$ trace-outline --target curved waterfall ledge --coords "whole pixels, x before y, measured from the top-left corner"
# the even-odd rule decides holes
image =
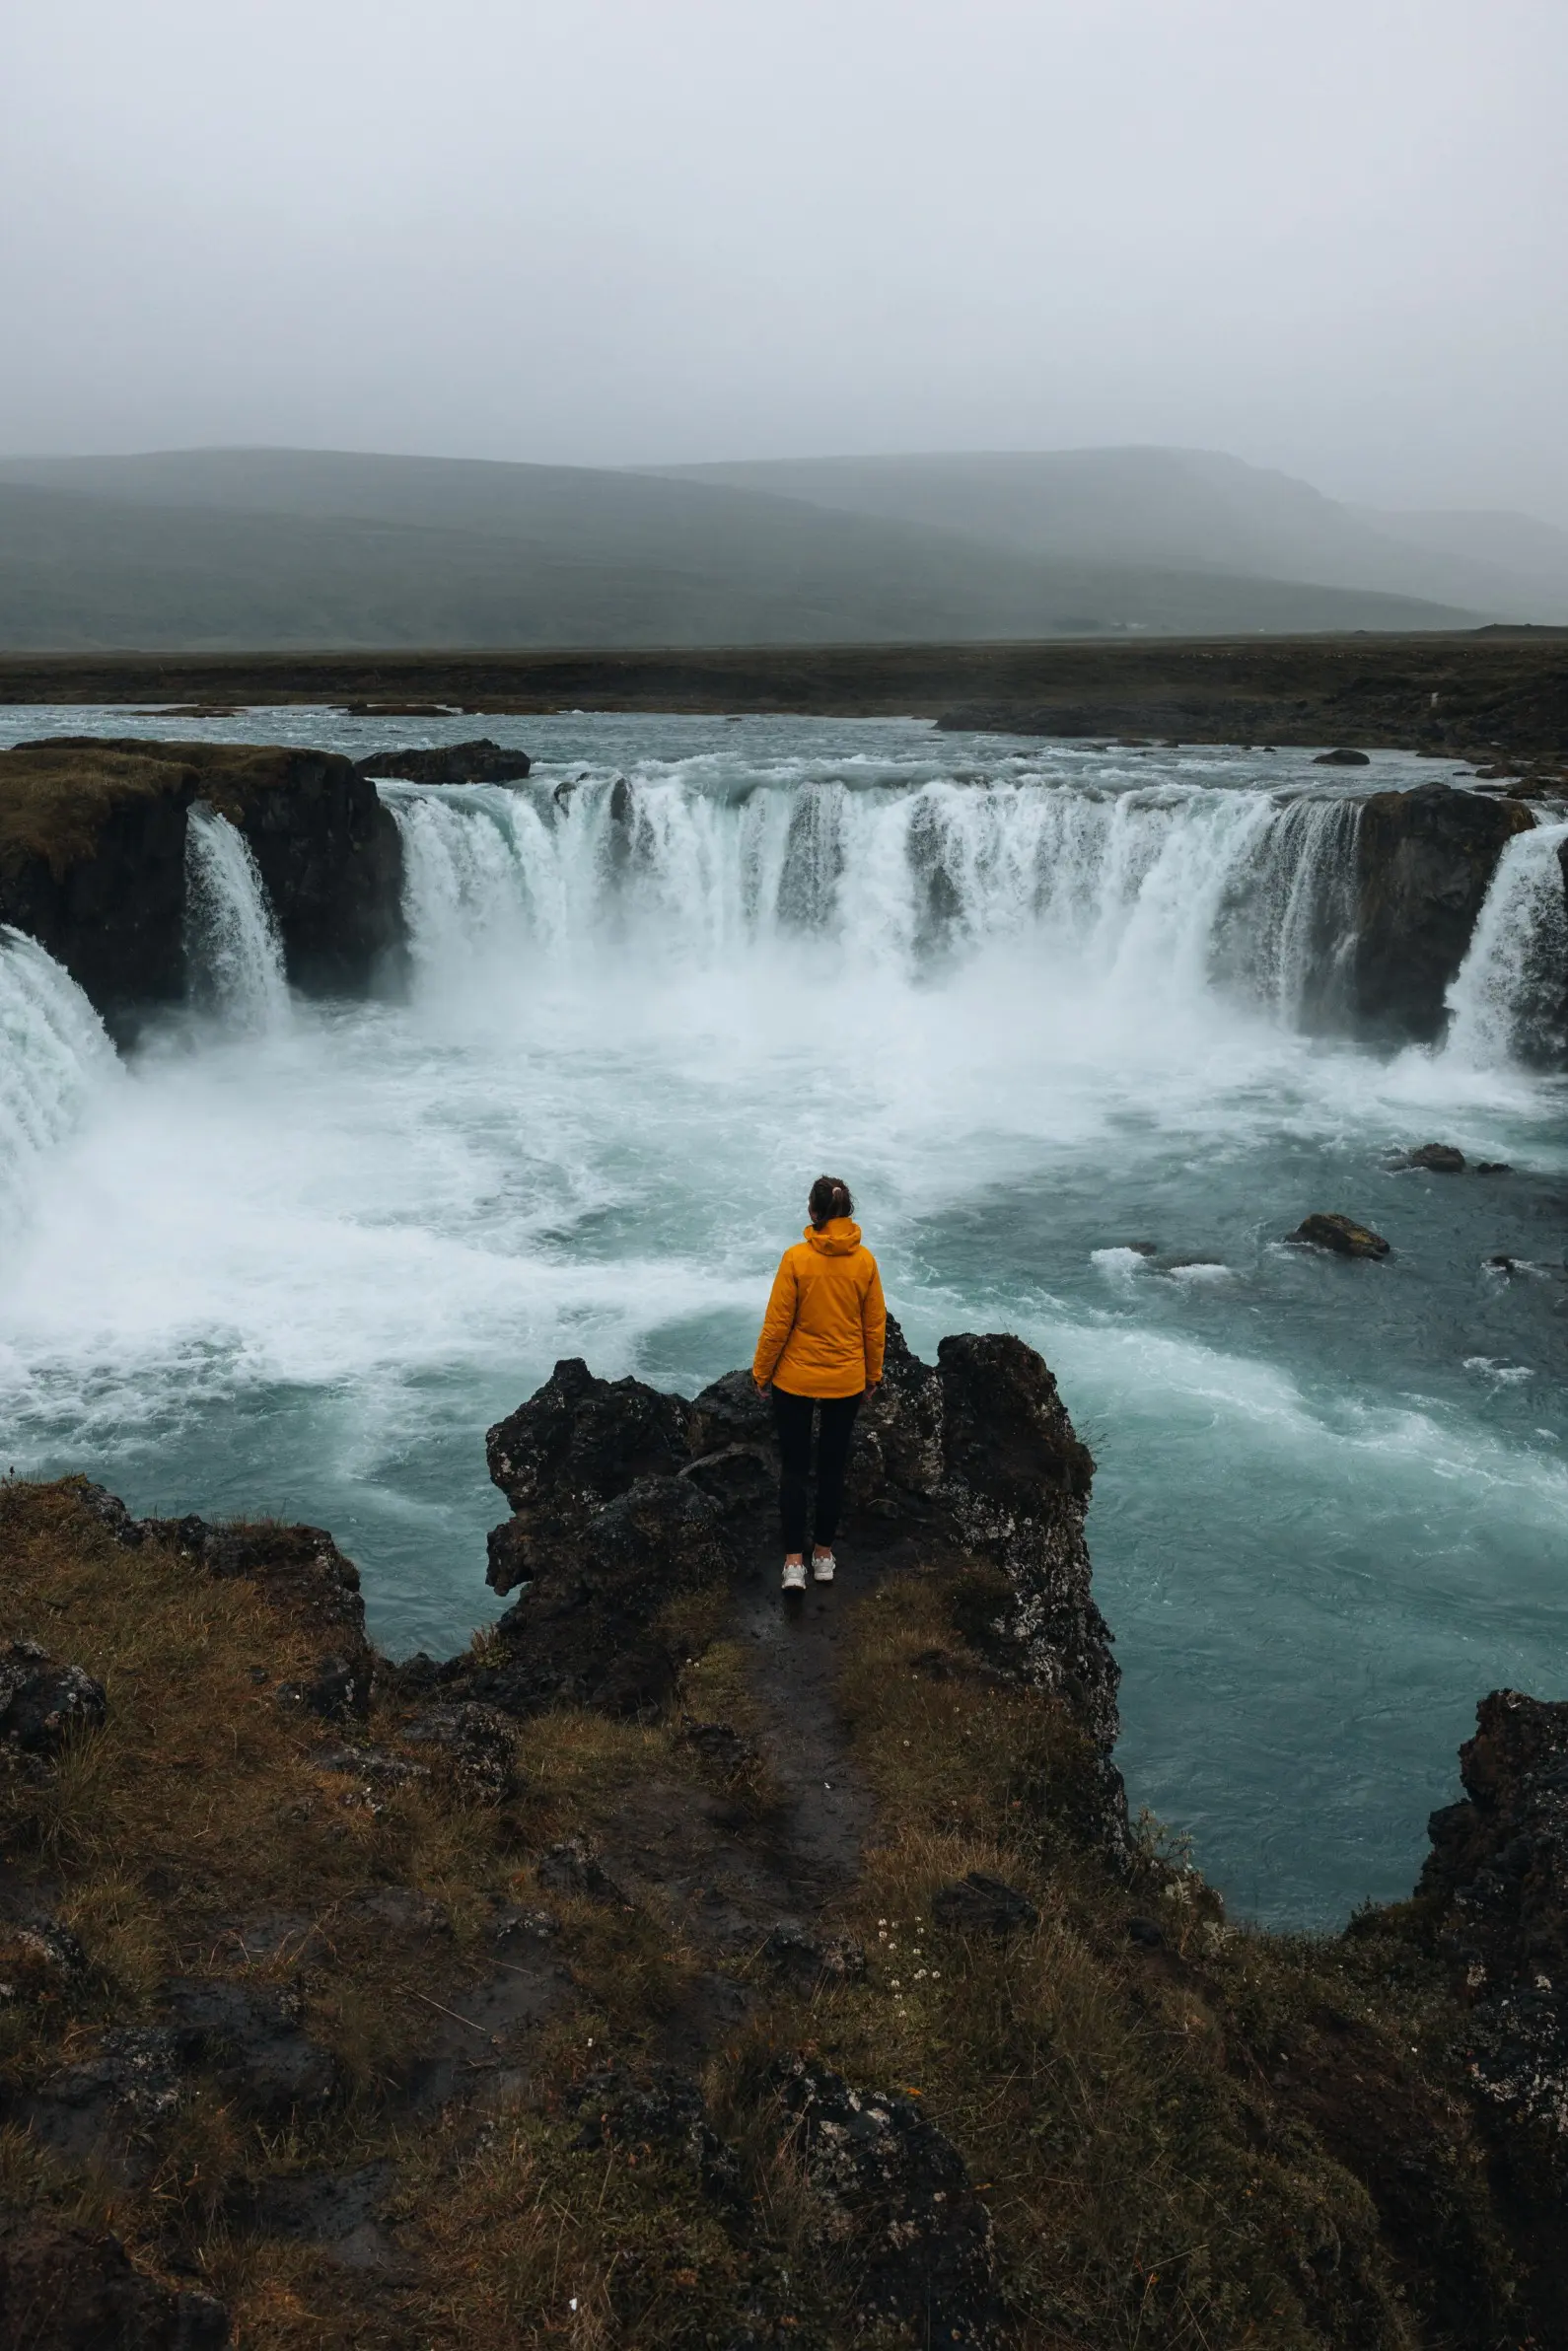
[[[452,792],[384,785],[404,840],[403,911],[414,964],[427,977],[477,959],[567,972],[578,955],[606,947],[715,972],[740,951],[788,952],[808,942],[860,971],[906,978],[988,948],[1027,946],[1073,988],[1154,1002],[1219,991],[1296,1029],[1436,1042],[1502,853],[1535,824],[1529,809],[1441,786],[1377,794],[1243,791],[1175,780],[1123,789],[1044,778],[854,784],[763,775],[743,788],[678,771]],[[1561,970],[1549,868],[1535,858],[1541,886],[1520,918],[1540,931],[1534,964]]]

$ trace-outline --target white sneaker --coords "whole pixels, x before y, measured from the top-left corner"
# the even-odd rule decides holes
[[[814,1555],[812,1566],[813,1577],[816,1582],[823,1584],[833,1582],[836,1564],[832,1552],[825,1555]]]
[[[807,1576],[804,1561],[786,1562],[783,1568],[782,1589],[786,1591],[805,1591],[807,1584]]]

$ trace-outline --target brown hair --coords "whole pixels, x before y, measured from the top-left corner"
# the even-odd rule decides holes
[[[824,1175],[814,1182],[809,1197],[809,1212],[814,1228],[820,1230],[831,1219],[852,1217],[853,1201],[847,1185],[839,1178]]]

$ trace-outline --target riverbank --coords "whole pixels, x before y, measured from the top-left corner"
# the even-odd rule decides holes
[[[347,652],[335,654],[14,656],[0,660],[0,703],[166,704],[200,711],[251,704],[440,705],[477,715],[577,709],[858,716],[920,715],[958,725],[1065,736],[1121,735],[1218,743],[1378,747],[1560,769],[1568,758],[1568,630],[1492,628],[1465,635],[1016,642],[986,644],[446,654]]]
[[[391,1667],[366,1645],[355,1571],[321,1530],[137,1521],[82,1481],[0,1488],[7,1636],[49,1653],[6,1652],[5,2118],[0,2308],[35,2351],[85,2351],[134,2313],[137,2344],[275,2347],[576,2345],[1141,2344],[1252,2341],[1307,2351],[1555,2341],[1564,2326],[1561,1993],[1538,1988],[1564,1940],[1563,1850],[1549,1796],[1568,1745],[1563,1709],[1492,1700],[1417,1898],[1317,1942],[1237,1930],[1172,1839],[1125,1817],[1111,1756],[1116,1675],[1091,1590],[1082,1528],[1093,1468],[1040,1359],[1015,1340],[958,1338],[927,1368],[895,1343],[860,1451],[847,1579],[787,1615],[772,1583],[769,1430],[738,1373],[690,1402],[570,1364],[489,1436],[490,1472],[512,1507],[491,1544],[492,1583],[533,1575],[514,1610],[466,1655]]]

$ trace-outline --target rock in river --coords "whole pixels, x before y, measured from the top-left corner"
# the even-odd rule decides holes
[[[1398,1157],[1392,1164],[1399,1169],[1422,1169],[1433,1173],[1456,1174],[1462,1173],[1466,1165],[1463,1153],[1456,1147],[1434,1142],[1429,1142]]]
[[[359,773],[368,777],[442,784],[496,783],[528,778],[533,763],[527,753],[505,749],[489,738],[482,738],[459,745],[375,752],[356,762]]]
[[[1288,1238],[1292,1243],[1330,1250],[1347,1256],[1381,1258],[1390,1254],[1390,1246],[1383,1237],[1343,1215],[1335,1213],[1313,1213]]]

